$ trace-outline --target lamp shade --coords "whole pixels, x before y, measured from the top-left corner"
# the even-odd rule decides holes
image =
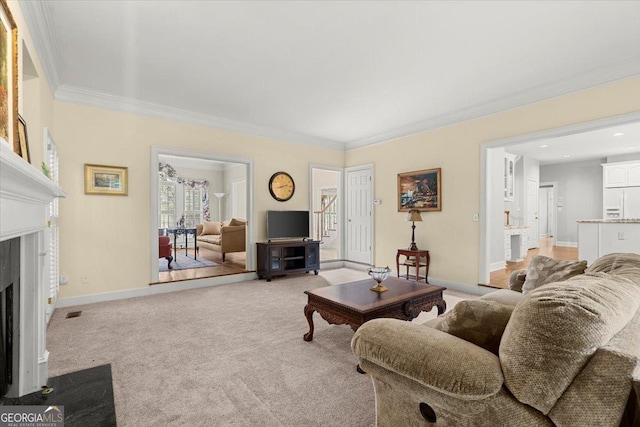
[[[214,196],[220,199],[221,198],[225,196],[225,193],[214,193]]]
[[[408,214],[406,220],[407,221],[418,222],[422,222],[420,211],[416,210],[410,210]]]

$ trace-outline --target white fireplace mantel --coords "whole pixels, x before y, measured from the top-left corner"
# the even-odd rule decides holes
[[[16,155],[4,141],[0,141],[0,241],[16,238],[20,238],[20,270],[19,357],[16,375],[7,395],[11,397],[16,397],[34,392],[48,381],[48,353],[46,349],[46,335],[45,302],[48,296],[48,278],[43,276],[43,267],[47,249],[44,246],[44,233],[46,226],[48,205],[55,197],[65,197],[66,193],[39,170]]]

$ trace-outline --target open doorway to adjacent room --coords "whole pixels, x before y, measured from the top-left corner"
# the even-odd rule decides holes
[[[152,155],[152,203],[153,233],[151,283],[161,283],[246,273],[254,261],[250,251],[246,251],[250,246],[250,223],[246,220],[251,217],[252,206],[250,197],[251,191],[247,184],[251,181],[251,161],[222,157],[205,153],[196,153],[179,150],[157,148]]]
[[[342,169],[322,166],[312,165],[310,170],[311,176],[311,196],[310,201],[313,214],[312,223],[312,239],[320,241],[320,262],[341,260],[343,243],[342,230],[343,205],[342,184]]]

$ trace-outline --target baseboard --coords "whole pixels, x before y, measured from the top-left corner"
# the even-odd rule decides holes
[[[158,294],[200,288],[236,283],[256,279],[257,275],[253,272],[248,273],[238,274],[173,282],[133,289],[67,298],[59,298],[56,304],[56,308],[68,307],[72,306],[103,302]]]
[[[365,271],[374,266],[368,264],[355,262],[346,260],[344,262],[344,267],[352,269],[356,270]]]
[[[498,262],[497,262],[490,264],[490,272],[491,272],[503,269],[506,267],[506,262],[504,261],[500,261]]]
[[[440,286],[447,288],[448,290],[452,290],[471,294],[481,296],[485,294],[493,292],[497,290],[496,288],[491,288],[475,285],[467,285],[429,277],[429,284]]]
[[[333,260],[335,261],[331,261],[321,262],[321,270],[329,270],[333,269],[344,268],[345,266],[345,261],[343,260]]]
[[[565,242],[557,241],[555,245],[556,246],[573,247],[578,247],[578,243],[576,242]]]

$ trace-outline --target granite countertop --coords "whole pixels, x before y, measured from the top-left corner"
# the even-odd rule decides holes
[[[592,219],[578,220],[575,222],[580,223],[627,223],[640,224],[640,218],[631,218],[627,219]]]

